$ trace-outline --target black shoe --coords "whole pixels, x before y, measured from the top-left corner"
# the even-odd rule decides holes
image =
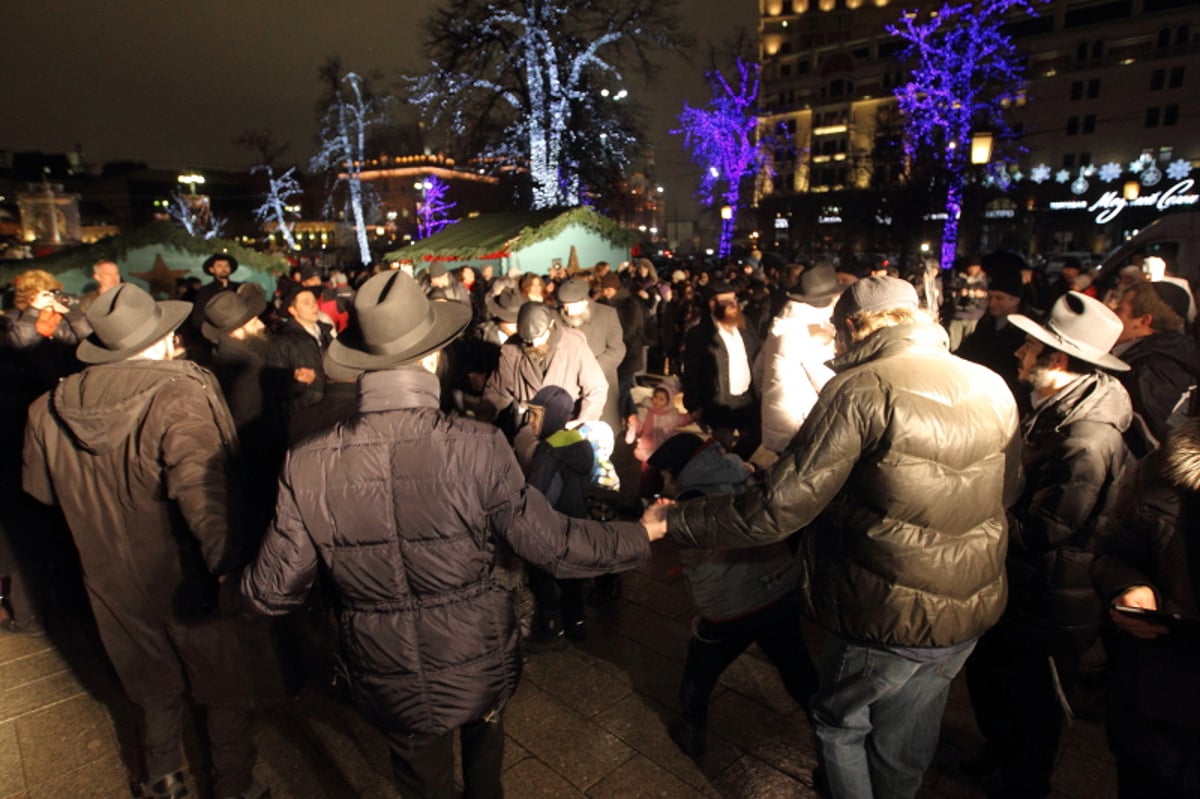
[[[142,798],[147,799],[181,799],[189,794],[182,771],[178,771],[164,775],[153,782],[142,783]]]
[[[682,719],[678,719],[670,723],[668,730],[668,734],[678,747],[687,755],[694,760],[701,760],[706,753],[706,733],[704,727],[699,727]]]

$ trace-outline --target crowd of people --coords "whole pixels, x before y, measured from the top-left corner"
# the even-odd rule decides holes
[[[217,253],[202,266],[212,281],[160,300],[122,279],[118,263],[98,261],[91,293],[71,299],[52,275],[34,268],[17,277],[3,323],[6,439],[0,548],[5,632],[40,635],[73,546],[101,641],[130,699],[141,709],[144,762],[130,765],[140,796],[184,796],[179,737],[188,697],[205,706],[213,796],[260,799],[269,789],[254,780],[249,714],[296,689],[281,632],[254,619],[308,610],[316,618],[335,617],[351,702],[386,735],[402,796],[454,796],[453,736],[460,737],[465,796],[499,797],[504,712],[526,657],[587,637],[587,605],[619,598],[620,572],[640,565],[658,537],[676,542],[696,614],[670,736],[689,757],[706,757],[709,697],[723,670],[757,642],[815,732],[819,787],[833,797],[914,796],[932,759],[950,683],[962,669],[986,747],[959,765],[1001,797],[1046,797],[1083,654],[1102,645],[1109,674],[1109,734],[1124,797],[1200,794],[1200,525],[1193,517],[1200,489],[1200,363],[1190,288],[1149,257],[1105,285],[1071,263],[1051,287],[1015,253],[991,252],[945,270],[926,262],[902,276],[886,264],[863,270],[824,256],[793,264],[759,252],[729,264],[635,261],[539,274],[433,263],[425,269],[294,270],[270,290],[239,277],[236,258]],[[824,629],[820,651],[810,654],[800,630],[803,615]],[[49,528],[46,506],[59,507],[70,538],[28,533]],[[641,469],[621,487],[616,447]]]

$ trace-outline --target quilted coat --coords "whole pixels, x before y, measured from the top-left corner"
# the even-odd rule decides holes
[[[836,375],[824,388],[813,410],[777,463],[741,497],[711,496],[679,504],[668,512],[670,535],[692,546],[747,546],[779,540],[800,530],[801,601],[813,618],[828,629],[856,641],[906,647],[944,647],[975,639],[998,620],[1005,605],[1006,502],[1015,498],[1019,483],[1017,413],[1010,391],[994,372],[949,355],[945,330],[931,323],[913,323],[880,329],[831,362]]]
[[[586,577],[637,566],[650,552],[644,528],[635,523],[602,523],[557,515],[543,495],[526,485],[512,449],[497,428],[440,412],[438,379],[417,367],[366,373],[359,382],[359,413],[323,434],[309,438],[290,451],[282,473],[276,517],[253,566],[243,576],[241,589],[248,611],[280,615],[302,604],[320,569],[330,577],[340,599],[339,630],[356,704],[366,717],[386,730],[437,735],[501,709],[514,690],[520,675],[519,636],[510,594],[493,579],[498,546],[505,542],[518,556],[560,577]]]

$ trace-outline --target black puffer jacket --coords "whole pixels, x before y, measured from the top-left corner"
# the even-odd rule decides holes
[[[331,577],[341,600],[339,619],[341,643],[349,665],[357,705],[370,720],[388,730],[438,735],[500,709],[515,690],[520,671],[519,635],[509,593],[493,579],[497,546],[505,542],[522,558],[560,577],[584,577],[634,567],[649,554],[645,530],[636,523],[607,524],[568,518],[554,512],[543,495],[525,485],[512,450],[497,428],[440,413],[437,378],[421,369],[408,368],[364,374],[359,383],[359,413],[325,433],[306,440],[290,452],[281,477],[276,517],[253,567],[243,576],[241,590],[251,612],[282,614],[302,603],[321,565]]]
[[[801,590],[808,612],[826,628],[857,641],[912,647],[948,646],[976,638],[997,621],[1005,604],[1005,503],[1017,493],[1017,416],[1014,401],[1002,379],[991,371],[948,354],[946,332],[929,322],[880,329],[831,363],[836,372],[793,441],[764,479],[740,497],[708,497],[676,505],[669,513],[670,534],[684,544],[704,546],[745,546],[777,541],[806,526],[801,542]]]
[[[1077,378],[1021,422],[1024,442],[1022,460],[1026,481],[1021,498],[1010,514],[1010,548],[1008,562],[1011,591],[1006,621],[1021,625],[1026,642],[1051,654],[1067,649],[1081,651],[1093,641],[1099,628],[1100,608],[1089,577],[1091,541],[1098,521],[1112,503],[1114,483],[1120,478],[1128,457],[1123,435],[1133,419],[1129,396],[1115,377],[1099,371]]]
[[[1157,441],[1164,441],[1170,431],[1168,419],[1180,404],[1189,388],[1200,382],[1200,353],[1194,339],[1183,333],[1162,332],[1150,335],[1136,341],[1118,355],[1131,366],[1130,371],[1121,374],[1119,378],[1129,394],[1134,409],[1141,417]],[[1188,409],[1186,404],[1180,409],[1180,415],[1187,415]]]
[[[1090,573],[1103,602],[1111,602],[1130,588],[1144,584],[1154,589],[1159,609],[1200,619],[1200,419],[1192,418],[1170,434],[1162,449],[1155,451],[1139,464],[1136,476],[1124,483],[1114,517],[1097,533],[1096,556]],[[1185,635],[1166,635],[1147,641],[1119,633],[1109,651],[1114,695],[1135,705],[1146,716],[1177,724],[1200,728],[1200,639]]]

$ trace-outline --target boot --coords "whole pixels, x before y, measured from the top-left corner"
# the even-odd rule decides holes
[[[694,760],[699,761],[706,755],[706,731],[704,725],[698,725],[681,718],[671,722],[668,728],[669,736],[684,753]]]

